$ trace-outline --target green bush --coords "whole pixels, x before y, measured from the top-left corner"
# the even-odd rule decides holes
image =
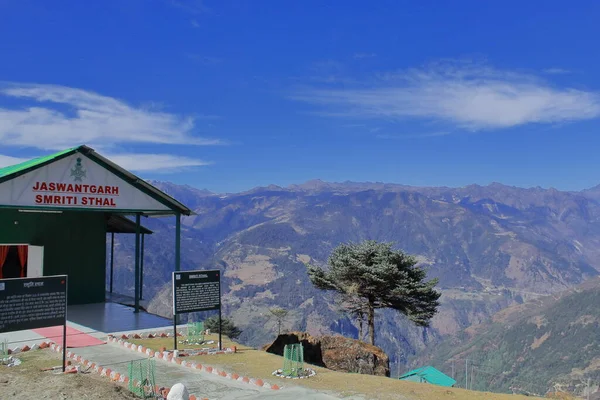
[[[233,320],[225,317],[223,317],[221,323],[222,333],[231,339],[235,339],[239,337],[242,332],[239,328],[235,326]],[[215,333],[219,333],[219,319],[218,315],[207,318],[204,322],[205,329],[209,329],[210,331]]]

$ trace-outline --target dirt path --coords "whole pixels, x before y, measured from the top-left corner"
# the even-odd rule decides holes
[[[60,400],[127,400],[138,399],[125,388],[95,374],[55,374],[51,372],[42,372],[41,369],[61,365],[61,357],[49,349],[32,351],[15,355],[23,362],[20,366],[12,367],[0,366],[0,399],[33,399]]]

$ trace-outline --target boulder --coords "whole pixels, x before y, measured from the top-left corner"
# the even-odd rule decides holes
[[[389,359],[383,350],[378,347],[353,339],[347,338],[339,335],[314,337],[304,332],[293,332],[279,335],[273,343],[264,347],[265,351],[282,356],[286,344],[302,343],[304,352],[304,362],[337,371],[383,376],[390,377]]]
[[[173,385],[169,392],[167,396],[167,400],[189,400],[189,393],[187,389],[184,384],[178,383],[174,385]]]

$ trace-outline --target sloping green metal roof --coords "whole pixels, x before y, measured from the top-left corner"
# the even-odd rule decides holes
[[[70,148],[57,153],[37,158],[11,166],[0,168],[0,183],[13,179],[24,174],[52,163],[77,152],[82,154],[91,159],[112,173],[118,176],[125,181],[171,209],[174,212],[149,212],[144,215],[161,215],[179,213],[186,215],[191,215],[192,211],[186,206],[152,185],[97,153],[90,147],[84,145],[76,147]]]
[[[456,382],[455,380],[448,376],[431,366],[426,366],[408,372],[399,377],[400,380],[406,379],[410,377],[415,375],[419,377],[424,381],[433,384],[441,386],[452,387]]]
[[[77,148],[71,148],[49,155],[40,157],[30,160],[14,165],[5,167],[0,169],[0,178],[6,177],[13,174],[17,174],[20,172],[25,172],[38,167],[46,164],[53,161],[58,158],[62,156],[68,155],[77,150]]]

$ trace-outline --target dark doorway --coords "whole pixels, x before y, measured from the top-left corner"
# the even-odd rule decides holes
[[[27,246],[20,246],[12,245],[8,247],[8,252],[6,258],[2,267],[2,278],[12,278],[27,277]],[[24,254],[19,255],[19,251],[24,252]],[[23,261],[20,257],[24,257]],[[22,267],[22,260],[24,264]],[[18,249],[21,247],[21,250]]]

